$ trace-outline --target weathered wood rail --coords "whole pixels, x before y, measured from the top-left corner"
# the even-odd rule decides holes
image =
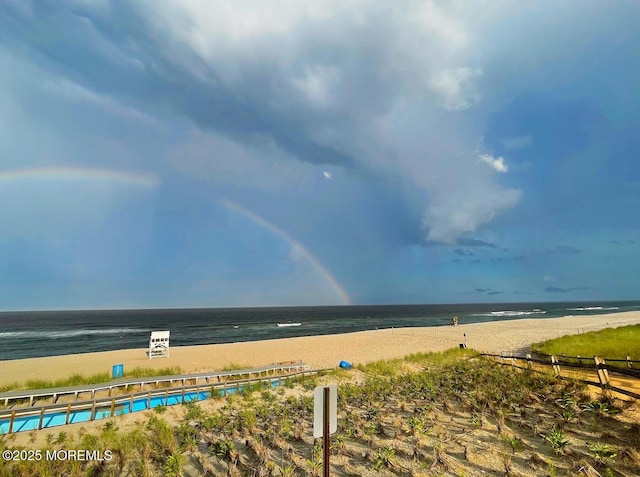
[[[290,364],[221,373],[163,377],[118,384],[122,386],[134,384],[141,384],[139,391],[115,396],[95,397],[95,390],[109,389],[101,384],[90,390],[85,385],[82,392],[92,392],[91,399],[80,401],[76,400],[72,402],[24,407],[14,407],[0,411],[0,422],[9,422],[7,435],[14,432],[14,424],[17,419],[38,416],[37,430],[47,427],[44,420],[49,416],[65,414],[64,424],[68,425],[75,412],[89,412],[89,421],[104,417],[113,417],[123,413],[135,412],[134,403],[144,399],[146,403],[143,409],[150,409],[152,398],[164,398],[165,405],[172,398],[177,398],[178,403],[185,403],[185,395],[195,394],[195,401],[199,401],[202,394],[227,396],[228,394],[240,392],[245,387],[257,384],[268,384],[269,388],[276,380],[279,386],[285,381],[293,378],[310,376],[325,371],[321,369],[311,370],[305,363],[290,363]],[[209,377],[240,377],[238,379],[198,382],[176,386],[143,390],[145,384],[182,381],[182,376],[187,380]],[[65,394],[75,394],[76,390],[63,388]],[[38,396],[52,396],[53,392],[43,393],[36,391]],[[22,394],[17,394],[18,398],[31,397],[27,392]],[[56,389],[50,390],[60,395],[60,390]],[[281,371],[280,374],[270,371]]]
[[[128,392],[130,387],[139,387],[139,391],[143,391],[145,386],[166,387],[172,387],[177,383],[182,386],[186,386],[189,381],[196,385],[200,382],[207,384],[233,379],[246,379],[263,376],[274,375],[309,369],[307,364],[300,362],[286,362],[248,369],[185,374],[140,378],[117,379],[106,383],[63,387],[34,390],[19,390],[0,393],[0,403],[6,408],[28,402],[31,407],[38,400],[52,400],[55,405],[60,398],[73,396],[76,402],[83,395],[90,395],[91,399],[95,399],[97,393],[104,392],[110,397],[114,391],[121,391]]]
[[[536,364],[545,367],[550,367],[556,377],[561,378],[572,378],[589,385],[600,387],[604,396],[608,396],[612,391],[636,399],[640,399],[640,393],[627,389],[612,384],[610,373],[614,376],[623,376],[628,379],[638,380],[640,386],[640,370],[636,367],[639,363],[634,363],[628,356],[626,360],[614,359],[606,359],[596,356],[589,358],[577,356],[573,357],[549,355],[547,359],[535,358],[528,354],[524,356],[519,356],[503,354],[494,354],[482,353],[481,355],[494,358],[501,364],[524,370],[541,371],[532,365]],[[577,370],[583,370],[588,374],[596,374],[598,381],[594,381],[579,378]],[[626,363],[626,367],[609,365],[607,362]]]

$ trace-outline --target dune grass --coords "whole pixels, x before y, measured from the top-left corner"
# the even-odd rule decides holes
[[[181,374],[183,370],[178,366],[173,366],[171,367],[161,368],[157,369],[151,368],[145,368],[137,367],[128,372],[125,369],[124,378],[139,378],[146,377],[165,376]]]
[[[15,382],[0,387],[0,392],[4,392],[16,390],[23,390],[46,389],[51,388],[103,383],[111,381],[111,374],[107,372],[93,374],[88,376],[79,374],[74,374],[66,378],[54,380],[33,379],[22,383]],[[137,367],[125,372],[124,378],[137,378],[163,376],[179,374],[182,372],[180,367],[174,366],[158,369]]]
[[[239,475],[319,476],[322,466],[322,447],[319,439],[313,439],[314,389],[317,384],[338,383],[338,430],[331,439],[332,474],[338,477],[372,475],[388,476],[465,475],[496,475],[523,476],[638,475],[639,461],[637,424],[621,419],[603,411],[604,401],[594,401],[582,383],[568,379],[558,380],[550,373],[536,373],[503,366],[470,350],[455,349],[444,353],[421,353],[388,362],[381,361],[362,366],[363,372],[327,372],[324,376],[291,380],[293,392],[250,385],[236,395],[177,406],[173,417],[160,413],[142,414],[133,428],[118,429],[125,423],[117,418],[80,429],[76,434],[66,430],[48,436],[46,445],[34,442],[30,445],[49,448],[111,449],[115,458],[107,462],[85,462],[80,468],[74,460],[7,462],[0,475]],[[0,437],[0,453],[15,443]]]
[[[222,368],[221,371],[225,371],[225,372],[241,370],[250,369],[252,368],[252,366],[235,362],[231,362]]]
[[[441,366],[450,364],[464,358],[469,358],[479,353],[469,349],[453,348],[444,352],[438,352],[416,353],[409,355],[404,358],[385,360],[381,360],[369,363],[356,365],[356,369],[371,375],[388,376],[392,376],[404,371],[413,365],[430,366]]]
[[[632,325],[616,328],[608,328],[604,330],[566,336],[540,343],[533,343],[532,348],[533,352],[551,355],[558,355],[591,357],[595,355],[611,359],[625,359],[629,355],[633,361],[640,361],[640,325]]]

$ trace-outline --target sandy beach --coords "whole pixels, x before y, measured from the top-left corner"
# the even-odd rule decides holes
[[[461,323],[456,327],[427,327],[374,330],[336,335],[317,336],[237,343],[181,347],[171,347],[169,358],[148,359],[145,349],[136,349],[14,360],[0,362],[0,385],[32,379],[55,379],[67,377],[75,373],[86,375],[102,372],[110,372],[113,364],[124,364],[125,370],[140,367],[162,368],[170,366],[178,366],[185,372],[218,370],[231,363],[255,366],[290,360],[302,360],[314,368],[336,367],[341,359],[354,363],[361,363],[402,357],[411,353],[446,350],[466,341],[468,347],[483,352],[517,351],[525,349],[532,343],[570,334],[640,323],[640,311],[613,314],[542,319],[525,319],[467,324]]]

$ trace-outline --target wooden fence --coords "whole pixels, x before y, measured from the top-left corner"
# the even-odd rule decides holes
[[[640,384],[640,371],[637,361],[635,364],[629,356],[625,360],[617,359],[606,359],[596,356],[589,358],[577,356],[573,357],[549,355],[542,358],[533,358],[529,353],[525,356],[519,356],[500,354],[501,355],[482,353],[481,355],[494,358],[501,364],[525,370],[540,371],[539,369],[535,369],[534,364],[540,365],[544,367],[550,367],[556,377],[561,378],[572,378],[589,385],[600,387],[604,396],[609,396],[612,391],[640,400],[640,393],[612,385],[610,373],[614,376],[622,376],[635,380]],[[585,379],[576,378],[577,370],[584,370],[588,374],[596,372],[598,382]],[[608,363],[620,363],[624,366],[616,366]]]
[[[196,393],[195,401],[200,400],[201,393],[208,393],[212,396],[219,395],[224,396],[241,391],[244,387],[253,385],[273,382],[278,380],[278,385],[282,385],[284,381],[294,378],[310,376],[326,370],[320,369],[316,370],[300,369],[287,374],[274,375],[205,384],[198,384],[141,391],[116,397],[93,398],[89,400],[29,407],[18,407],[10,410],[0,411],[0,421],[9,421],[8,434],[14,433],[14,424],[16,419],[34,416],[39,416],[38,430],[48,426],[44,425],[45,418],[49,415],[56,414],[65,414],[65,425],[69,424],[72,414],[84,411],[90,411],[89,421],[93,421],[97,418],[117,416],[121,413],[134,412],[134,402],[146,399],[145,409],[150,409],[152,398],[164,397],[166,405],[170,397],[179,397],[179,401],[184,404],[186,395]]]

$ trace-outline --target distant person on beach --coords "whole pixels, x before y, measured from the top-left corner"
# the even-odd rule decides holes
[[[458,324],[458,318],[459,317],[455,316],[451,319],[450,324],[450,326],[456,327]]]

